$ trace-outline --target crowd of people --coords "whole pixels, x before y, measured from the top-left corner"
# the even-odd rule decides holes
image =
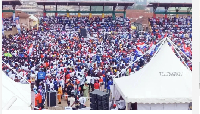
[[[74,17],[70,18],[66,17],[40,17],[38,30],[22,30],[20,34],[5,36],[2,37],[2,59],[6,64],[3,63],[3,69],[8,76],[14,80],[19,82],[20,80],[25,78],[30,81],[30,77],[35,77],[36,83],[34,89],[36,96],[35,106],[41,109],[45,107],[44,106],[47,91],[57,91],[57,97],[60,105],[63,98],[69,101],[68,106],[74,109],[85,107],[85,103],[89,96],[89,92],[95,89],[105,91],[110,95],[110,87],[113,83],[113,78],[119,78],[123,76],[129,76],[131,72],[135,72],[141,69],[145,64],[149,62],[154,53],[160,45],[157,43],[165,37],[169,37],[174,44],[182,51],[182,56],[190,69],[192,70],[192,62],[187,59],[192,59],[192,47],[191,43],[192,39],[192,21],[191,17],[169,18],[168,19],[160,18],[154,19],[150,17],[149,22],[152,28],[152,31],[141,31],[131,30],[131,24],[129,18],[118,17],[114,20],[110,17],[103,18],[95,17],[89,19],[88,17],[80,17],[82,18]],[[38,72],[45,72],[45,79],[37,79]],[[83,36],[80,31],[82,29],[87,29],[87,36]],[[9,53],[13,56],[5,56],[4,53]],[[17,76],[15,72],[19,73],[21,77]],[[14,68],[11,71],[10,68]]]
[[[16,23],[12,21],[14,20],[11,18],[3,18],[2,22],[3,20],[2,26],[2,30],[7,31],[12,31],[12,28],[15,27],[16,27]]]
[[[192,17],[190,16],[186,16],[188,17],[181,17],[175,18],[177,17],[159,18],[150,18],[149,20],[150,26],[151,24],[152,33],[156,33],[158,37],[161,37],[161,35],[165,35],[170,38],[171,41],[181,50],[180,53],[182,58],[184,58],[184,60],[190,69],[192,70],[192,62],[191,64],[192,56]]]

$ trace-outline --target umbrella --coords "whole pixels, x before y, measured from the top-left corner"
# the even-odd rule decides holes
[[[24,55],[25,54],[21,53],[20,52],[19,57],[24,57]]]
[[[63,39],[61,42],[62,44],[65,43],[66,43]]]
[[[12,54],[8,53],[5,53],[4,56],[7,57],[12,57]]]
[[[11,44],[12,47],[17,47],[17,44]]]
[[[88,66],[86,63],[80,63],[81,66],[89,67]]]
[[[97,78],[98,77],[102,76],[102,72],[98,72],[97,74]]]

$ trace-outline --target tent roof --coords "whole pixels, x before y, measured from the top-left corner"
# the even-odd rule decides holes
[[[15,12],[15,17],[24,18],[28,18],[29,16],[27,13],[17,10]],[[13,15],[13,13],[11,12],[4,12],[3,14],[3,18],[11,18]]]
[[[20,0],[2,0],[2,5],[22,5]]]
[[[32,13],[29,18],[35,21],[37,21],[38,20]]]
[[[23,84],[15,82],[7,76],[6,76],[4,72],[1,71],[2,77],[2,108],[6,108],[4,107],[9,104],[9,102],[13,99],[11,98],[16,98],[16,100],[9,109],[10,110],[31,110],[31,106],[30,108],[31,102],[31,91],[30,84]]]
[[[150,4],[146,6],[148,7],[192,7],[192,3],[149,3]]]
[[[117,89],[125,100],[127,102],[148,103],[188,103],[192,101],[192,74],[190,70],[186,68],[182,62],[176,56],[166,42],[165,43],[161,48],[154,58],[152,58],[150,62],[146,65],[139,71],[127,77],[118,78],[114,79],[114,85],[115,83]],[[175,72],[183,74],[180,76],[161,76],[160,72],[166,73],[171,72],[169,73]]]
[[[133,2],[114,2],[116,1],[109,2],[105,1],[107,2],[103,1],[86,1],[88,2],[84,1],[73,1],[59,0],[55,2],[54,0],[47,0],[43,1],[39,0],[37,1],[37,5],[67,5],[71,6],[69,5],[79,6],[77,5],[84,6],[131,6],[135,3]]]

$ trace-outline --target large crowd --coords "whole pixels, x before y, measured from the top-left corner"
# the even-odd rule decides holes
[[[192,57],[192,17],[183,17],[175,18],[168,17],[168,19],[160,18],[150,18],[149,21],[152,31],[141,31],[131,30],[131,24],[129,18],[118,17],[114,20],[110,17],[103,18],[95,17],[92,18],[84,17],[79,18],[75,17],[70,18],[64,17],[41,17],[39,20],[39,25],[38,30],[22,30],[20,34],[5,36],[2,37],[2,52],[3,60],[6,64],[3,63],[3,70],[9,77],[18,82],[25,77],[30,82],[30,77],[35,77],[36,83],[34,89],[36,96],[36,101],[35,106],[41,109],[44,108],[44,103],[46,98],[45,93],[54,90],[58,92],[58,96],[59,104],[61,104],[61,97],[69,100],[68,106],[76,110],[78,106],[82,108],[85,107],[85,101],[89,96],[89,92],[98,89],[102,91],[106,90],[110,95],[110,87],[113,83],[113,78],[119,78],[123,76],[129,76],[131,72],[135,72],[139,70],[147,63],[148,63],[155,52],[159,48],[158,42],[165,37],[170,38],[173,43],[180,49],[181,55],[189,68],[192,70],[192,65],[191,61]],[[38,72],[45,72],[45,79],[37,79]],[[87,36],[82,36],[80,29],[87,29]],[[9,53],[13,56],[5,56],[4,53]],[[21,77],[15,74],[16,71]]]

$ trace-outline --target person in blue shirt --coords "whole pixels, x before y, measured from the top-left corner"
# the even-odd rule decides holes
[[[41,96],[42,94],[42,110],[44,108],[45,96],[45,87],[43,86],[40,90]]]
[[[110,97],[110,85],[113,85],[113,82],[110,78],[107,85],[107,94],[108,92]]]
[[[57,92],[58,88],[57,84],[58,84],[55,78],[53,83],[54,85],[54,90],[56,90]]]

